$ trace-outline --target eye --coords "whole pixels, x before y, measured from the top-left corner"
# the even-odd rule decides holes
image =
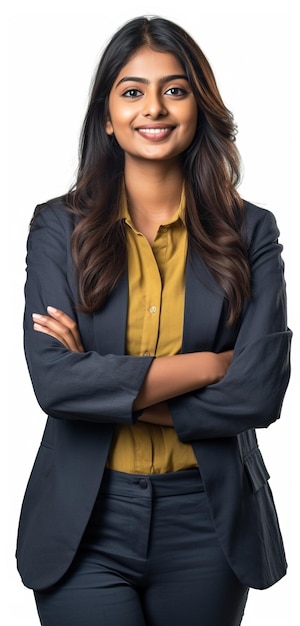
[[[181,87],[171,87],[164,93],[174,96],[184,96],[188,93],[187,90]]]
[[[133,88],[126,90],[122,95],[122,97],[129,98],[134,98],[138,97],[142,95],[142,92],[138,89]]]

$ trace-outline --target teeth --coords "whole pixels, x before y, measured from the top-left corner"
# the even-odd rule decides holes
[[[138,130],[141,132],[145,133],[154,134],[159,134],[163,132],[167,132],[171,129],[169,128],[139,128]]]

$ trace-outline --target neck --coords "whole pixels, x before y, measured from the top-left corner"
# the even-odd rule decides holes
[[[147,163],[148,167],[143,167],[139,164],[135,167],[129,166],[125,166],[125,183],[129,209],[133,221],[137,229],[145,235],[149,241],[153,241],[158,228],[161,224],[169,221],[178,208],[181,196],[183,180],[182,167],[178,165]]]

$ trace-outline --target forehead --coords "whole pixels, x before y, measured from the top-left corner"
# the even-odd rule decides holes
[[[115,81],[116,85],[124,76],[132,76],[154,80],[165,76],[185,73],[183,67],[177,58],[172,53],[156,51],[146,46],[134,53],[120,71]]]

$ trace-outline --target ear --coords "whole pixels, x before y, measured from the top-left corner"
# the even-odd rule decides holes
[[[106,121],[105,129],[107,134],[109,135],[113,135],[114,132],[112,124],[109,118]]]

